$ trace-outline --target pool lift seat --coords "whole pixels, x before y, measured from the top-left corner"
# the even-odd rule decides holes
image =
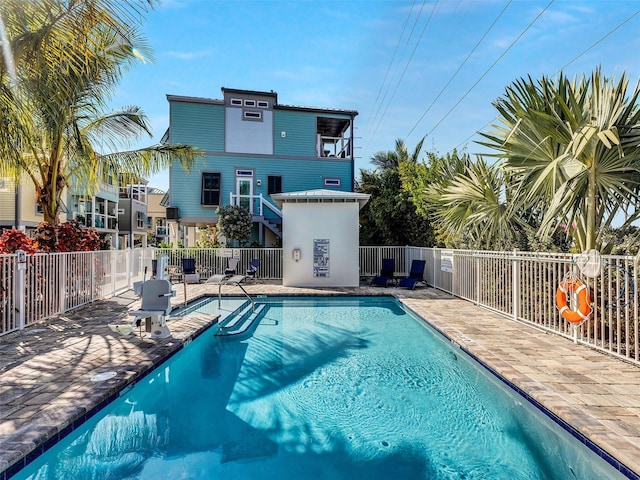
[[[168,279],[152,279],[142,283],[141,288],[141,293],[142,301],[140,309],[131,311],[130,310],[129,315],[134,317],[133,321],[129,324],[121,325],[108,325],[113,330],[124,335],[128,335],[134,332],[136,327],[142,329],[142,322],[145,321],[145,330],[150,338],[168,338],[171,334],[166,322],[166,318],[170,313],[172,309],[171,302],[171,298],[177,295]]]

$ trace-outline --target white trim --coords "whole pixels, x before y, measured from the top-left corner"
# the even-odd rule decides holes
[[[243,114],[244,118],[257,120],[258,119],[262,119],[262,112],[258,111],[244,111]]]
[[[230,101],[230,105],[235,106],[242,106],[243,104],[242,99],[235,98],[231,98]]]
[[[256,101],[252,99],[245,99],[244,102],[244,106],[251,107],[255,107],[256,105]]]
[[[324,178],[324,185],[327,186],[341,186],[341,179],[339,178]]]

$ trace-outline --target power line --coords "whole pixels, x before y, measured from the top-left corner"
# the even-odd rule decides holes
[[[574,62],[608,37],[617,30],[627,23],[633,18],[639,14],[640,14],[640,10],[638,10],[620,23],[576,56],[562,67],[559,71],[561,71]],[[483,130],[487,127],[495,120],[499,117],[495,117],[478,130],[477,130],[457,145],[454,149],[457,149]]]
[[[438,6],[439,0],[436,0],[429,16],[422,31],[406,64],[400,77],[397,82],[393,92],[377,125],[371,136],[372,139],[377,132],[378,129],[399,87],[410,64],[424,34]]]
[[[388,66],[383,80],[378,91],[372,110],[375,112],[374,117],[371,124],[375,123],[375,119],[376,119],[379,112],[378,100],[387,80],[390,71],[396,56],[399,46],[404,35],[404,33],[415,4],[415,0],[414,0],[408,13],[403,26],[402,31],[399,37],[394,50],[391,60]],[[385,92],[385,97],[388,90],[388,86]],[[383,98],[380,103],[384,102],[384,96]]]
[[[555,0],[551,0],[537,16],[530,23],[493,63],[453,106],[436,124],[426,135],[427,136],[431,135],[437,128],[449,115],[468,95],[493,68],[525,34],[546,11],[553,4]]]
[[[509,0],[506,5],[476,44],[466,57],[452,76],[447,82],[416,123],[413,126],[405,137],[405,141],[431,109],[460,71],[462,68],[480,45],[505,12],[513,0]]]
[[[578,59],[605,39],[621,27],[628,22],[634,17],[640,13],[640,10],[638,10],[603,36],[582,52],[575,57],[561,68],[560,70],[564,70],[568,66]]]

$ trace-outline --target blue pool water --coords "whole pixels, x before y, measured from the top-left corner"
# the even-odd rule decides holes
[[[243,340],[214,336],[215,328],[206,332],[23,470],[15,478],[43,479],[350,479],[604,479],[623,478],[612,467],[452,345],[390,298],[288,298],[260,299],[266,304],[254,334]],[[220,311],[225,316],[245,302],[241,299],[224,299]],[[217,299],[191,309],[198,313],[218,313]]]

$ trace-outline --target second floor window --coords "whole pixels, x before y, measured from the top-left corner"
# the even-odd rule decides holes
[[[267,190],[268,195],[276,194],[278,193],[282,193],[282,177],[280,176],[268,176],[268,192]]]
[[[220,205],[220,173],[202,173],[201,203],[203,205],[207,205],[216,206]]]

